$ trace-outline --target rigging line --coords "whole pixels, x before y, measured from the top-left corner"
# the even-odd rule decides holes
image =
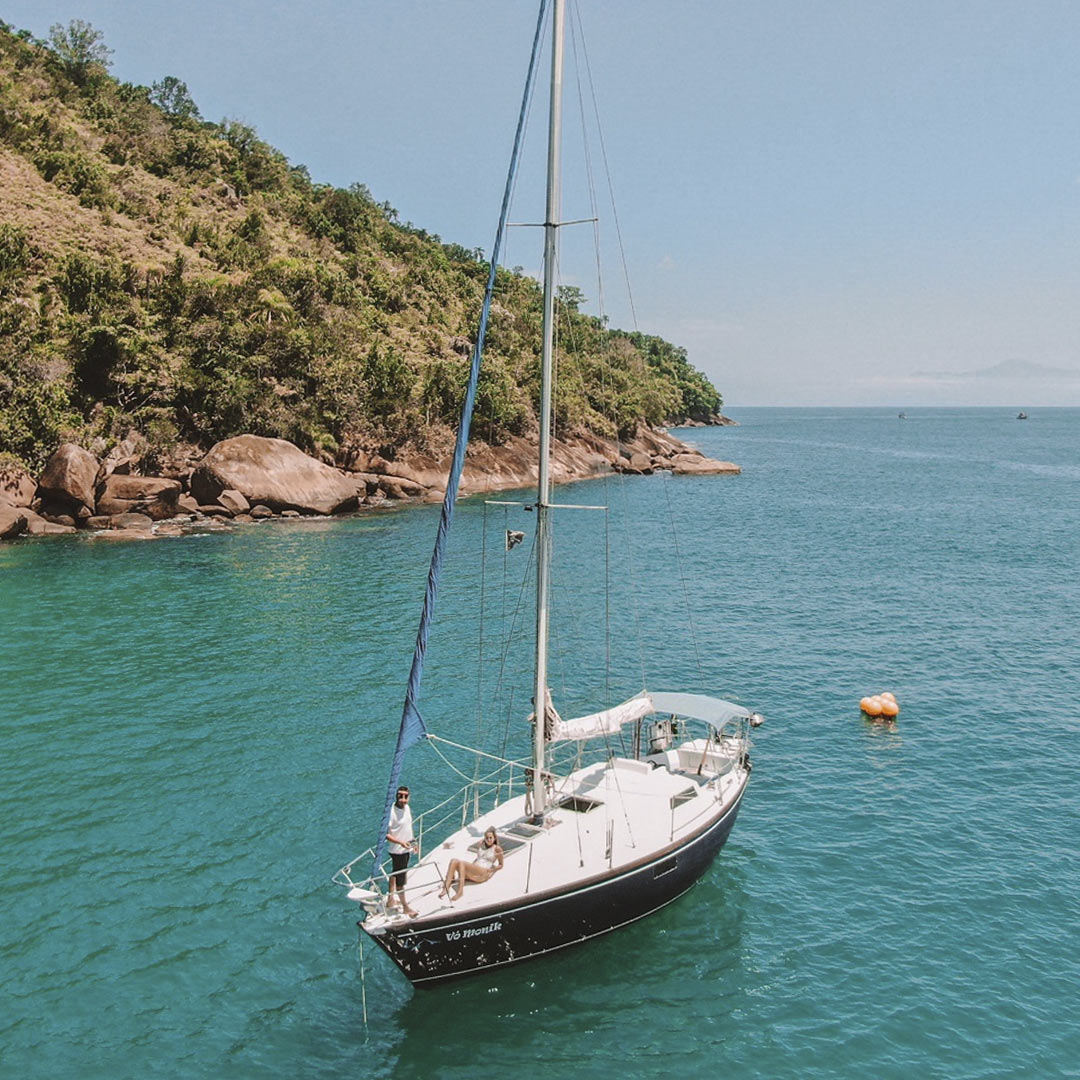
[[[476,394],[485,337],[496,282],[499,256],[508,218],[509,202],[518,165],[527,105],[540,51],[540,35],[548,5],[544,0],[539,11],[516,133],[507,175],[470,370],[470,376],[462,405],[461,418],[429,570],[422,611],[403,704],[400,727],[392,761],[381,823],[378,831],[373,866],[377,869],[386,846],[386,836],[394,800],[394,792],[400,778],[406,750],[426,735],[426,726],[419,711],[419,698],[428,640],[436,606],[441,569],[454,513],[456,496],[462,474]]]
[[[637,320],[624,244],[622,236],[610,167],[608,160],[596,93],[589,62],[589,56],[583,27],[580,23],[580,14],[575,3],[572,8],[579,21],[579,32],[581,36],[586,78],[589,88],[597,130],[597,134],[612,211],[612,220],[614,225],[627,291],[627,295],[634,331],[638,330]]]
[[[534,564],[536,544],[535,532],[531,541],[528,558],[519,584],[518,597],[509,629],[504,640],[498,675],[492,695],[492,700],[497,700],[502,689],[509,657],[518,625],[518,621],[523,609],[530,571]],[[502,748],[505,753],[510,737],[509,730],[514,689],[511,687],[502,740]]]
[[[611,591],[610,568],[610,512],[605,508],[605,545],[604,549],[605,565],[605,702],[611,702]]]
[[[616,486],[622,498],[624,527],[623,531],[626,545],[627,572],[630,583],[630,597],[643,687],[647,687],[646,668],[643,633],[633,551],[632,534],[630,526],[631,518],[628,494],[628,479],[620,473]]]
[[[509,765],[521,768],[527,767],[527,763],[489,753],[430,733],[427,737],[427,741],[432,743],[438,742],[472,754],[498,762],[503,765]],[[445,759],[445,757],[436,747],[432,746],[433,750]],[[469,779],[466,775],[464,779]]]
[[[704,673],[690,601],[688,588],[682,562],[670,493],[670,484],[666,472],[660,486],[664,489],[672,539],[675,552],[677,571],[682,588],[686,608],[688,625],[690,630],[699,677],[704,679]]]
[[[570,24],[572,49],[575,61],[574,65],[585,168],[593,234],[593,248],[595,263],[598,319],[600,332],[598,358],[599,379],[604,405],[608,410],[607,418],[617,434],[618,423],[612,412],[613,405],[609,400],[611,355],[614,347],[607,326],[606,299],[605,295],[599,206],[597,197],[592,149],[585,109],[585,98],[581,82],[581,64],[577,62],[578,54],[578,38],[581,38],[582,53],[586,52],[579,5],[572,3]]]
[[[609,774],[614,780],[615,787],[619,795],[619,804],[622,809],[623,815],[631,848],[636,848],[636,843],[634,839],[633,830],[626,804],[626,800],[621,788],[619,781],[617,769],[612,766],[607,770]]]
[[[574,69],[582,137],[584,161],[593,227],[597,282],[597,305],[602,320],[605,312],[599,213],[588,128],[585,112],[585,100],[581,83],[581,65],[578,61],[577,42],[580,33],[580,10],[577,4],[571,4],[572,16],[570,22],[571,36],[571,46],[575,62]],[[584,41],[582,36],[582,51],[584,52]]]
[[[431,749],[443,762],[448,769],[464,780],[465,780],[468,786],[479,785],[480,781],[479,772],[479,756],[477,758],[473,776],[471,777],[466,773],[458,768],[436,747],[432,745]]]
[[[482,512],[479,621],[477,670],[476,711],[476,741],[480,743],[482,734],[483,671],[484,653],[484,635],[486,600],[486,545],[488,508],[485,501]]]
[[[606,330],[606,299],[603,282],[603,267],[600,228],[600,216],[591,148],[584,108],[585,96],[581,84],[581,72],[584,65],[592,108],[592,114],[601,154],[634,330],[637,331],[637,321],[624,245],[622,239],[612,177],[607,157],[598,103],[589,60],[589,53],[579,5],[571,2],[571,42],[574,55],[590,206],[594,224],[594,247],[596,262],[598,305],[602,328]],[[621,453],[622,442],[613,386],[611,364],[614,347],[610,332],[602,332],[600,379],[609,420],[615,435],[616,453]],[[642,674],[642,686],[646,685],[644,647],[635,586],[632,593],[636,634]],[[610,576],[605,593],[606,602],[607,686],[610,701]],[[626,500],[626,477],[619,475],[615,482],[624,499],[624,522],[629,522]],[[628,524],[624,530],[627,539],[628,559],[631,582],[634,577]],[[607,531],[605,550],[606,566],[610,567],[610,531]],[[578,63],[578,42],[580,38],[583,63]],[[609,478],[605,477],[605,491],[610,490]]]
[[[504,541],[502,557],[502,578],[500,590],[500,618],[499,622],[500,634],[504,632],[506,624],[506,611],[509,558],[509,549]],[[504,506],[503,511],[502,529],[504,537],[509,530],[509,508]]]

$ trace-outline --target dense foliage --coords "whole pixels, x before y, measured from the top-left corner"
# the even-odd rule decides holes
[[[108,443],[133,426],[164,450],[179,440],[202,445],[242,432],[280,436],[329,455],[347,439],[387,446],[436,441],[456,419],[487,268],[480,255],[401,222],[390,204],[376,202],[361,183],[344,190],[315,182],[243,123],[205,123],[183,82],[169,75],[149,88],[118,82],[107,71],[109,51],[88,23],[53,28],[49,44],[0,24],[0,447],[36,468],[62,437]],[[580,296],[571,290],[561,298],[559,423],[610,433],[719,412],[720,396],[680,349],[658,338],[616,331],[577,310]],[[475,435],[491,441],[535,429],[541,296],[534,279],[500,269],[479,396]]]

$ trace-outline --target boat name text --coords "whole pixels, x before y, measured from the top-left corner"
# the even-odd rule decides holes
[[[457,940],[487,934],[501,930],[502,926],[501,921],[497,921],[481,927],[466,928],[462,930],[451,930],[446,933],[446,940]]]

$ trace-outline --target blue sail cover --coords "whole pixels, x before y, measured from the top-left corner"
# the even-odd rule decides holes
[[[492,254],[479,324],[452,462],[443,502],[409,677],[397,743],[393,759],[381,825],[376,843],[372,875],[376,874],[385,850],[387,830],[406,751],[428,734],[418,707],[419,695],[427,644],[436,603],[440,574],[466,454],[486,331],[495,284],[498,262],[505,234],[510,201],[515,179],[534,76],[538,60],[547,0],[541,0],[532,50]]]

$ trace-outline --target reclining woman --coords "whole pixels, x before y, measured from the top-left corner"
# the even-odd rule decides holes
[[[498,845],[495,828],[487,828],[483,841],[477,852],[475,860],[471,862],[460,859],[453,859],[450,864],[439,897],[447,896],[451,888],[457,887],[452,899],[457,901],[461,898],[466,881],[477,883],[486,881],[503,866],[503,849]]]

